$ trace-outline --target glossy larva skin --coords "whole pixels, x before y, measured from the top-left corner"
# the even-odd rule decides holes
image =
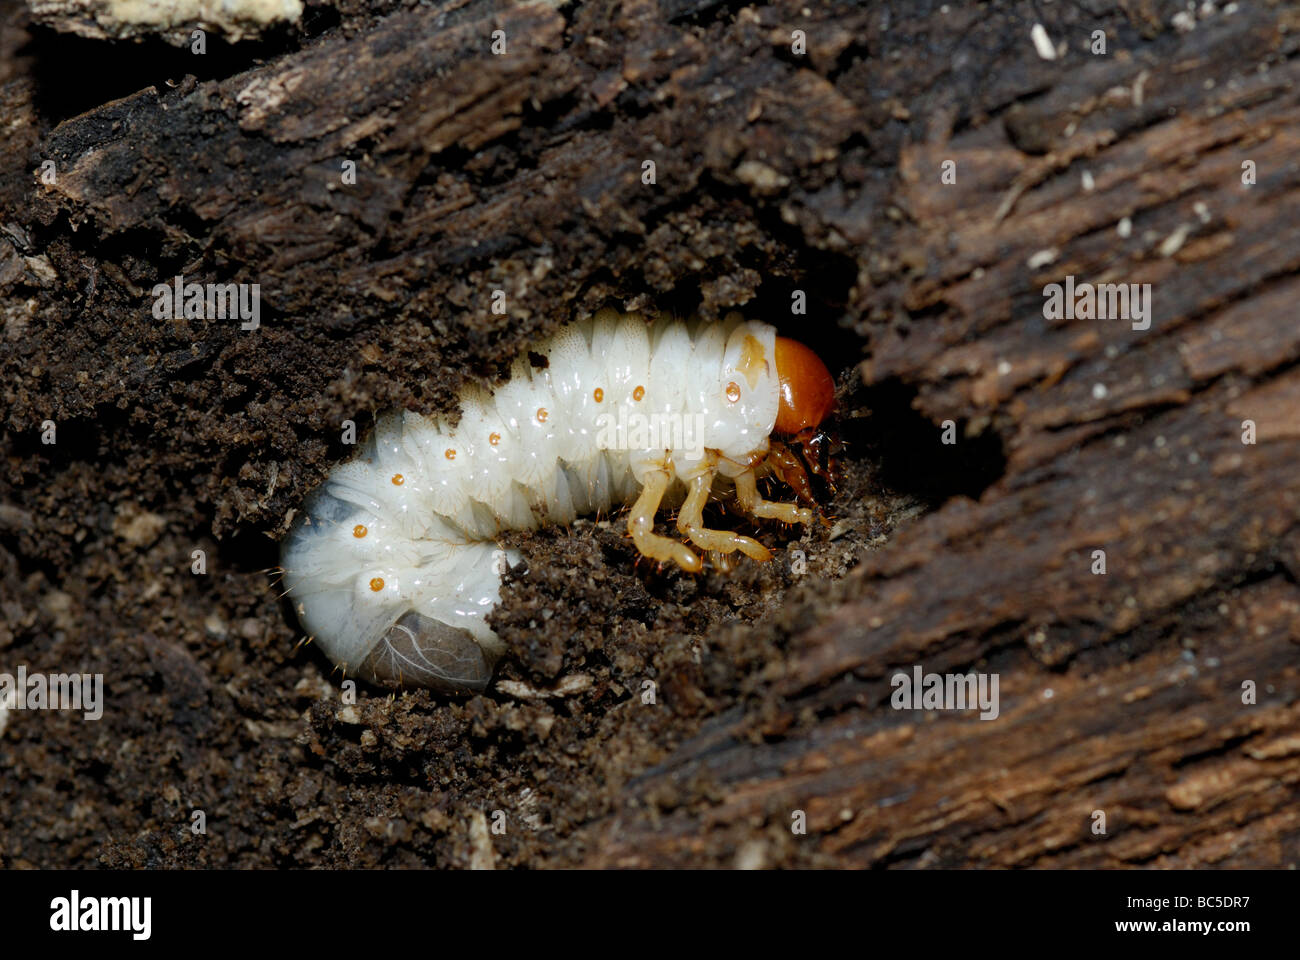
[[[518,360],[508,381],[490,392],[472,386],[462,392],[459,423],[404,412],[385,414],[356,460],[337,466],[307,501],[281,546],[284,580],[305,631],[346,674],[384,685],[416,685],[457,693],[485,688],[502,645],[484,619],[498,602],[501,573],[521,560],[517,553],[499,548],[494,538],[504,530],[568,523],[581,515],[607,511],[635,499],[648,473],[667,472],[686,483],[706,472],[734,477],[765,455],[779,405],[774,328],[733,314],[721,323],[692,325],[666,318],[649,324],[639,315],[607,310],[562,330],[533,351],[547,358],[545,369]],[[651,415],[663,428],[688,423],[697,431],[687,446],[626,449],[636,430],[619,435],[609,425]]]

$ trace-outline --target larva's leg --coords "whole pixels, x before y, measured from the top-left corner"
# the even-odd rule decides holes
[[[671,475],[666,471],[647,474],[641,493],[633,505],[628,521],[628,529],[638,550],[642,555],[661,562],[672,562],[689,572],[699,572],[702,568],[701,558],[683,544],[668,538],[653,533],[655,516],[661,501],[671,482]]]
[[[726,553],[738,550],[755,560],[766,561],[771,559],[770,551],[754,539],[727,531],[704,528],[702,512],[712,487],[713,475],[712,470],[691,481],[688,495],[679,512],[677,524],[679,530],[701,549]]]
[[[755,472],[751,469],[743,472],[735,478],[735,485],[737,498],[741,507],[755,517],[763,519],[774,519],[789,523],[809,524],[814,520],[813,512],[794,503],[780,503],[762,499],[757,488]]]

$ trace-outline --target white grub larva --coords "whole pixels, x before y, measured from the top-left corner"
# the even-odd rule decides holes
[[[304,629],[344,673],[383,686],[422,686],[453,693],[484,689],[503,645],[484,620],[499,600],[500,575],[522,558],[494,542],[501,531],[571,523],[577,516],[631,503],[627,529],[641,555],[695,572],[702,568],[701,556],[687,545],[653,531],[655,516],[665,498],[682,498],[676,527],[697,549],[770,560],[769,550],[750,537],[704,527],[702,512],[717,476],[731,480],[740,509],[754,517],[807,524],[814,516],[806,507],[763,500],[756,487],[757,469],[771,470],[811,501],[807,471],[826,476],[829,439],[820,428],[835,402],[833,380],[821,360],[803,344],[777,336],[774,327],[732,314],[719,324],[689,324],[666,317],[649,324],[639,315],[608,310],[564,328],[532,351],[546,359],[542,368],[517,360],[508,381],[490,392],[474,386],[461,391],[459,423],[402,411],[381,416],[359,457],[335,468],[308,499],[281,545],[284,582]]]

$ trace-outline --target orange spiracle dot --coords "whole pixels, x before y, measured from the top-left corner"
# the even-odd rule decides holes
[[[354,525],[353,536],[357,538],[364,538],[367,534],[367,528],[361,524]]]
[[[536,416],[539,423],[545,423],[550,415],[544,407],[538,409]]]
[[[634,388],[633,397],[634,401],[640,402],[643,398],[645,394],[645,390],[643,386],[639,385]]]
[[[397,486],[403,485],[404,481],[404,475],[400,474],[395,474],[392,478],[392,483]]]
[[[448,448],[445,452],[445,458],[449,460],[454,460],[456,456],[456,451],[452,448]]]
[[[374,577],[369,582],[370,589],[375,592],[381,591],[384,587],[384,580],[380,577]]]
[[[598,387],[594,389],[593,395],[595,402],[599,403],[603,402],[604,394],[603,389]]]
[[[494,446],[498,445],[501,438],[499,433],[494,432],[489,435],[489,443]]]
[[[728,383],[726,390],[726,396],[731,403],[735,403],[739,401],[741,395],[741,391],[739,385],[733,381]]]

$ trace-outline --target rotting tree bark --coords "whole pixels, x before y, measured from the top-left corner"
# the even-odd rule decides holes
[[[636,865],[781,863],[920,866],[1285,865],[1300,860],[1300,667],[1300,493],[1293,479],[1299,446],[1300,93],[1294,15],[1281,7],[1212,14],[1184,34],[1169,26],[1181,3],[1095,11],[1064,5],[1048,33],[1071,48],[1054,62],[1033,54],[1031,6],[923,11],[913,6],[750,7],[641,1],[609,11],[482,3],[344,13],[341,26],[303,37],[302,48],[199,82],[144,88],[54,124],[36,81],[17,67],[2,92],[9,130],[0,265],[7,335],[5,426],[14,438],[47,418],[118,423],[130,448],[165,430],[176,446],[149,463],[167,479],[136,484],[157,502],[187,470],[215,537],[278,529],[330,462],[322,435],[365,408],[445,406],[456,378],[424,379],[431,360],[446,369],[496,372],[535,335],[614,296],[697,294],[703,314],[809,290],[812,317],[829,328],[841,315],[863,342],[865,401],[893,390],[934,427],[882,453],[944,464],[938,424],[954,420],[965,443],[997,447],[999,475],[976,499],[953,497],[897,533],[816,604],[751,636],[779,651],[778,666],[733,678],[735,705],[675,728],[686,739],[599,803],[565,809],[561,841],[533,862]],[[178,272],[188,279],[259,282],[267,314],[256,340],[235,326],[153,322],[148,289]],[[9,479],[9,543],[38,567],[69,561],[66,478],[35,494],[40,451],[25,445]],[[893,711],[889,676],[919,663],[932,672],[997,672],[1000,718]],[[1082,281],[1152,284],[1154,311],[1148,331],[1119,320],[1045,321],[1042,289],[1070,274]],[[223,419],[198,415],[188,384],[222,382]],[[57,181],[31,190],[41,159],[55,160]],[[1082,52],[1096,28],[1108,33],[1106,56]],[[205,688],[207,667],[165,674]],[[100,342],[64,338],[63,324],[93,329]],[[509,318],[490,312],[494,289],[507,291]],[[794,809],[807,812],[808,836],[790,834]],[[807,32],[807,55],[791,53],[791,30]],[[340,184],[342,161],[357,162],[356,184]],[[506,31],[507,55],[488,50],[495,29]],[[1258,703],[1242,704],[1242,682],[1256,684]],[[1241,442],[1246,419],[1256,422],[1258,443]],[[1094,549],[1106,550],[1106,574],[1094,574]]]

